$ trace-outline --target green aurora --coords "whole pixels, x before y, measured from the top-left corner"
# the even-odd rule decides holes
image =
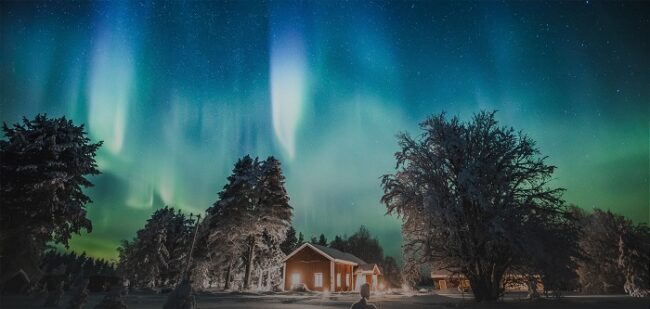
[[[87,206],[94,228],[91,234],[73,237],[70,248],[98,257],[115,258],[120,240],[131,238],[155,209],[167,205],[200,214],[215,201],[236,159],[246,154],[263,157],[273,155],[282,160],[297,229],[307,235],[351,234],[363,223],[377,236],[389,255],[400,257],[400,220],[384,215],[379,177],[393,170],[397,131],[417,132],[417,123],[429,115],[443,111],[467,119],[480,109],[498,110],[497,119],[530,135],[550,162],[558,167],[555,184],[566,189],[565,200],[586,209],[597,207],[623,214],[638,222],[649,222],[650,8],[649,3],[535,2],[512,3],[470,2],[233,2],[162,3],[110,2],[75,3],[1,2],[0,120],[10,123],[41,113],[72,118],[76,123],[85,123],[92,139],[106,142],[97,156],[102,175],[91,178],[96,187],[86,190],[95,202]]]

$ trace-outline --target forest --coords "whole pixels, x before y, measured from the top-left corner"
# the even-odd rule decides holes
[[[93,185],[87,177],[101,174],[94,156],[103,143],[90,141],[83,125],[76,125],[71,120],[40,115],[11,126],[3,125],[4,139],[0,141],[2,213],[0,220],[1,289],[3,293],[55,293],[62,290],[95,291],[121,290],[182,293],[207,289],[280,291],[282,284],[282,259],[306,241],[351,253],[367,261],[380,265],[390,289],[417,288],[428,277],[427,270],[443,269],[468,278],[476,301],[499,300],[512,277],[530,286],[529,297],[538,297],[537,283],[543,283],[544,291],[559,294],[570,291],[593,294],[626,293],[635,296],[649,296],[650,231],[646,225],[606,210],[587,211],[563,201],[564,188],[554,188],[551,181],[556,167],[548,164],[533,140],[521,132],[498,124],[492,112],[479,112],[467,123],[443,113],[428,118],[420,124],[421,133],[415,138],[406,133],[398,135],[399,152],[395,153],[396,171],[381,178],[382,198],[388,214],[402,219],[403,257],[385,256],[379,240],[363,225],[352,235],[336,235],[330,240],[323,234],[307,238],[292,226],[293,211],[280,161],[272,156],[262,159],[249,155],[239,158],[213,204],[200,214],[185,213],[171,206],[156,209],[132,239],[124,239],[118,249],[119,259],[113,262],[87,257],[85,253],[63,252],[51,246],[68,247],[70,237],[83,231],[92,232],[92,223],[86,216],[90,199],[83,190]]]

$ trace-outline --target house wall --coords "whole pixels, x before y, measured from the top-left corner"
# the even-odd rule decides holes
[[[468,290],[470,285],[469,284],[469,280],[463,278],[441,277],[433,278],[434,285],[434,289],[442,290],[451,289],[458,289],[460,286],[464,290]]]
[[[381,287],[383,283],[383,277],[380,272],[378,272],[376,268],[371,272],[365,272],[357,273],[355,277],[355,285],[354,289],[357,290],[359,289],[359,285],[363,283],[368,283],[370,286],[371,290],[376,290],[381,289]],[[377,277],[376,285],[373,285],[373,275],[376,275]]]
[[[335,291],[350,291],[354,290],[354,285],[353,266],[349,264],[337,263],[335,265],[335,275],[333,279],[335,284]],[[337,274],[341,274],[341,285],[336,285],[336,278]],[[346,282],[346,274],[350,274],[350,282]]]
[[[468,290],[471,288],[470,283],[468,279],[467,279],[462,275],[458,277],[442,276],[432,276],[434,284],[434,289],[444,290],[447,289],[458,289],[459,287],[464,290]],[[528,290],[528,285],[524,282],[519,283],[511,283],[505,286],[505,291],[510,292],[522,292]],[[542,283],[538,282],[537,285],[537,290],[542,292],[544,287]]]
[[[320,291],[329,290],[331,285],[330,274],[330,260],[315,251],[309,247],[305,247],[286,261],[284,289],[286,290],[290,290],[292,286],[292,274],[300,274],[300,281],[306,285],[311,291]],[[314,273],[323,273],[323,283],[322,287],[316,287],[314,284]]]

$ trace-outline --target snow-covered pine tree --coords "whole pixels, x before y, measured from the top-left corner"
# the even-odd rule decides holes
[[[281,249],[285,255],[289,254],[299,246],[298,244],[298,240],[296,236],[296,230],[292,227],[294,226],[290,226],[286,234],[285,240],[280,246]]]
[[[175,284],[179,281],[185,266],[185,261],[190,248],[195,219],[189,218],[181,212],[167,206],[155,211],[142,229],[138,231],[133,241],[124,241],[119,249],[119,264],[118,268],[124,277],[128,278],[133,286],[150,287]]]
[[[212,265],[221,264],[225,273],[225,289],[230,288],[230,281],[240,256],[244,263],[244,289],[250,289],[253,269],[255,265],[256,257],[262,237],[268,237],[275,245],[285,241],[287,229],[291,226],[292,209],[289,205],[289,198],[284,187],[284,179],[279,161],[272,157],[262,162],[249,156],[245,156],[236,163],[232,173],[228,178],[228,182],[219,194],[219,200],[208,209],[206,218],[201,229],[200,242],[205,244],[206,252],[200,253],[203,261],[211,261]]]
[[[195,225],[198,217],[191,214],[187,216],[178,209],[175,213],[170,215],[167,224],[166,230],[167,234],[165,244],[170,256],[167,269],[161,275],[161,282],[170,285],[176,284],[180,280],[187,265],[186,264],[190,250],[191,243],[193,239],[195,229]]]
[[[258,288],[268,290],[280,284],[282,274],[280,266],[285,256],[277,239],[275,240],[269,237],[268,234],[264,233],[261,238],[256,247],[256,251],[254,264],[257,269],[257,280],[256,280]]]
[[[252,205],[257,196],[255,192],[260,164],[257,159],[253,159],[247,155],[237,161],[231,174],[228,178],[228,182],[218,194],[219,199],[208,209],[206,218],[202,223],[199,242],[206,245],[198,247],[203,249],[196,252],[200,260],[211,264],[210,268],[222,269],[224,273],[224,289],[230,289],[230,284],[234,273],[234,269],[246,247],[244,242],[249,234],[249,230],[256,223],[252,211]]]
[[[595,209],[590,214],[576,207],[572,210],[578,218],[578,225],[581,230],[580,248],[584,256],[579,261],[578,273],[582,291],[588,293],[619,293],[624,292],[637,297],[649,295],[650,275],[650,230],[645,223],[636,224],[623,216],[599,209]]]
[[[85,208],[91,200],[82,190],[93,185],[86,177],[99,174],[94,156],[102,143],[92,143],[88,137],[83,125],[78,126],[65,118],[51,118],[39,114],[32,120],[26,119],[10,127],[3,123],[2,129],[6,139],[0,140],[0,194],[2,197],[0,223],[0,278],[9,278],[11,274],[22,270],[34,280],[40,273],[38,269],[41,256],[46,244],[51,241],[67,246],[71,235],[84,230],[91,231],[92,227]]]
[[[618,243],[620,235],[620,227],[625,226],[625,219],[610,212],[596,209],[591,213],[587,213],[575,207],[574,209],[581,231],[581,236],[579,244],[584,256],[579,262],[578,273],[582,292],[587,293],[599,294],[604,293],[620,293],[624,292],[623,287],[625,278],[619,267],[619,248]]]
[[[244,289],[249,289],[251,285],[251,275],[255,252],[255,248],[260,240],[265,234],[273,243],[279,243],[285,240],[287,230],[291,225],[293,209],[289,204],[289,197],[284,186],[285,179],[281,169],[281,165],[278,160],[271,156],[261,163],[258,181],[256,188],[257,198],[252,200],[258,203],[251,206],[251,215],[255,222],[253,227],[248,230],[247,240],[248,248],[247,261],[244,279]]]
[[[618,264],[625,277],[624,290],[630,295],[636,297],[645,297],[650,296],[650,229],[644,224],[634,225],[631,221],[627,221],[628,225],[625,225],[619,237],[619,253]]]

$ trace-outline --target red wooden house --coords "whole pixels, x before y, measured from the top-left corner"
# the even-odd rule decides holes
[[[332,248],[309,243],[305,243],[290,254],[284,259],[283,278],[283,286],[285,290],[293,289],[297,286],[304,285],[310,290],[315,291],[352,291],[357,290],[360,285],[366,282],[370,284],[372,289],[378,289],[381,285],[381,272],[379,268],[376,264],[369,264],[355,256]]]

